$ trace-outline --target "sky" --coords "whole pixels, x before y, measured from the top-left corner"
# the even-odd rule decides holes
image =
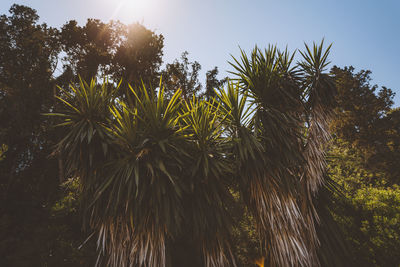
[[[41,21],[58,28],[71,19],[77,20],[83,26],[88,18],[96,18],[106,22],[112,19],[128,24],[138,22],[142,23],[148,28],[164,36],[164,62],[169,63],[180,56],[183,51],[188,51],[190,61],[198,61],[202,66],[201,81],[205,82],[205,72],[216,66],[220,69],[220,77],[228,75],[227,71],[232,70],[228,63],[231,59],[231,55],[238,57],[240,53],[239,47],[248,53],[256,45],[262,48],[272,44],[282,48],[288,47],[292,51],[303,48],[305,43],[319,42],[324,38],[326,43],[333,43],[330,58],[332,65],[342,67],[352,65],[356,70],[367,69],[372,71],[372,83],[390,88],[397,93],[394,106],[400,106],[400,55],[398,51],[400,47],[400,0],[394,0],[282,0],[278,1],[262,0],[115,0],[42,0],[20,1],[0,0],[0,14],[7,14],[12,3],[23,4],[36,9]]]

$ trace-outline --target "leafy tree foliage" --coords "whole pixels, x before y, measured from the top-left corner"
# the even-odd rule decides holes
[[[108,76],[118,83],[123,77],[124,81],[134,84],[141,84],[142,80],[146,84],[151,84],[157,80],[159,68],[162,62],[163,36],[155,33],[147,29],[142,25],[137,23],[128,26],[121,23],[112,21],[108,23],[104,23],[98,20],[93,19],[89,19],[85,26],[79,26],[75,20],[70,21],[63,26],[61,32],[61,37],[63,49],[66,53],[64,60],[64,66],[66,74],[70,73],[70,79],[79,75],[88,81],[92,78]]]
[[[385,87],[381,88],[376,94],[378,87],[370,85],[370,76],[371,72],[363,70],[355,74],[353,67],[341,69],[335,66],[331,72],[335,75],[335,79],[338,90],[338,104],[336,110],[336,114],[340,119],[335,120],[332,125],[335,133],[338,137],[346,140],[352,144],[363,146],[371,145],[369,141],[375,139],[381,129],[376,127],[379,120],[387,114],[390,110],[393,103],[393,92],[389,89]]]
[[[10,175],[30,165],[35,153],[32,149],[40,150],[43,139],[41,124],[42,118],[40,113],[44,111],[51,105],[54,83],[52,79],[52,74],[55,68],[55,63],[59,50],[59,45],[57,39],[57,30],[53,28],[48,28],[45,24],[37,25],[38,17],[35,11],[23,6],[13,5],[10,10],[11,16],[1,16],[0,21],[1,38],[0,47],[0,63],[1,111],[0,118],[2,122],[1,139],[2,144],[6,144],[8,148],[5,156],[8,163],[4,164],[12,168],[3,172]],[[33,142],[37,147],[31,146]]]
[[[387,177],[384,172],[372,172],[366,168],[360,151],[342,145],[331,147],[331,153],[332,157],[329,166],[329,171],[330,175],[342,188],[342,192],[345,196],[337,195],[335,201],[336,205],[333,210],[334,216],[339,223],[349,244],[348,249],[350,250],[351,260],[350,264],[361,264],[364,266],[395,266],[399,264],[400,260],[400,255],[397,250],[391,248],[399,247],[399,236],[400,230],[398,222],[400,218],[399,203],[400,191],[398,185],[387,186]]]
[[[399,146],[399,110],[392,110],[394,92],[383,86],[379,91],[377,86],[370,85],[370,71],[362,71],[355,73],[352,67],[342,69],[335,67],[331,70],[335,76],[336,84],[338,91],[338,104],[335,110],[336,117],[332,124],[332,130],[337,137],[344,141],[342,145],[348,145],[352,147],[357,147],[362,154],[362,157],[365,162],[365,167],[373,172],[385,172],[390,179],[390,183],[399,183],[400,167],[396,162],[400,161]]]
[[[399,247],[399,231],[398,222],[400,214],[398,209],[399,193],[398,183],[399,167],[395,162],[399,163],[399,130],[398,109],[392,109],[393,100],[393,94],[391,90],[384,87],[377,92],[377,86],[370,86],[370,71],[362,71],[355,73],[352,67],[342,69],[335,67],[331,70],[335,74],[338,93],[337,97],[338,103],[336,110],[337,117],[332,121],[332,126],[335,137],[330,147],[330,156],[329,171],[331,178],[341,186],[343,195],[336,195],[336,202],[337,206],[333,208],[333,214],[340,225],[349,243],[349,247],[352,257],[352,264],[360,264],[364,266],[397,266],[400,262],[400,255],[394,250],[389,248]]]
[[[196,61],[190,62],[188,58],[188,52],[184,51],[182,54],[180,60],[176,60],[172,63],[168,63],[165,68],[162,72],[163,82],[167,96],[172,96],[178,89],[182,90],[182,97],[188,101],[193,95],[199,95],[200,91],[202,87],[199,81],[199,72],[202,66]]]
[[[115,32],[118,28],[111,24],[106,24],[98,20],[89,19],[84,27],[78,25],[76,21],[72,20],[65,24],[61,30],[61,41],[66,55],[63,59],[65,63],[64,66],[69,68],[74,73],[71,73],[71,78],[78,74],[87,79],[90,79],[97,76],[99,72],[103,75],[108,74],[109,68],[108,66],[112,59],[112,53],[116,48],[116,44],[120,39],[117,33]]]
[[[111,69],[112,77],[117,81],[124,78],[128,83],[135,84],[140,84],[142,80],[146,84],[150,84],[154,85],[158,83],[159,70],[162,60],[164,41],[164,37],[160,34],[160,36],[147,29],[142,25],[136,23],[131,25],[122,27],[122,41],[116,50],[112,63]]]
[[[58,133],[53,129],[54,119],[42,116],[42,112],[49,112],[54,106],[54,87],[56,82],[53,75],[57,64],[57,58],[60,51],[59,31],[44,24],[38,24],[38,16],[35,10],[25,6],[13,5],[10,9],[10,16],[1,15],[0,22],[0,118],[2,125],[0,132],[1,155],[0,168],[0,195],[1,199],[0,212],[0,249],[2,256],[0,266],[41,266],[50,265],[71,266],[71,263],[86,265],[84,259],[94,255],[85,249],[78,252],[77,248],[82,241],[81,224],[77,216],[62,216],[55,214],[51,206],[62,196],[58,184],[58,161],[50,156]]]
[[[228,80],[228,78],[226,77],[220,80],[217,77],[217,76],[219,72],[217,67],[215,67],[215,68],[206,72],[206,83],[205,90],[204,94],[207,100],[209,100],[214,97],[216,96],[215,93],[215,88],[220,88],[224,86]]]

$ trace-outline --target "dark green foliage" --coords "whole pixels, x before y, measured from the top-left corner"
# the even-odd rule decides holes
[[[340,119],[334,120],[332,126],[336,136],[345,140],[352,144],[366,147],[373,144],[373,140],[377,139],[378,135],[384,131],[377,123],[389,112],[393,103],[393,93],[390,89],[383,87],[377,92],[378,86],[374,85],[370,85],[370,76],[371,72],[363,70],[355,74],[353,67],[341,69],[337,67],[333,67],[332,72],[335,77],[336,84],[338,91],[338,96],[337,98],[338,104],[335,112]]]
[[[124,83],[141,84],[142,80],[145,84],[156,84],[158,80],[159,68],[162,62],[163,36],[154,33],[138,23],[129,25],[125,25],[119,22],[112,21],[107,24],[95,19],[88,19],[87,23],[83,26],[79,26],[76,21],[72,20],[67,23],[62,27],[60,40],[61,40],[63,50],[67,55],[63,58],[64,76],[67,76],[67,83],[63,84],[65,86],[79,74],[84,80],[89,80],[93,78],[108,77],[114,81],[120,81],[122,78]]]
[[[338,138],[344,141],[341,145],[347,145],[354,148],[357,147],[362,154],[362,157],[365,163],[365,167],[373,172],[384,172],[388,175],[389,183],[399,183],[400,167],[396,162],[400,161],[399,146],[399,131],[400,123],[398,110],[392,110],[394,92],[383,86],[379,91],[377,86],[370,85],[370,71],[362,71],[355,73],[352,67],[342,69],[335,67],[331,70],[335,76],[336,83],[338,90],[338,105],[335,110],[336,118],[332,124],[332,130]]]
[[[1,200],[0,211],[0,249],[3,256],[0,260],[0,266],[25,266],[40,265],[48,259],[51,236],[48,231],[52,227],[48,223],[49,211],[53,202],[58,196],[57,162],[48,158],[54,138],[54,132],[45,130],[52,121],[41,116],[41,112],[48,111],[54,101],[52,73],[55,67],[55,59],[59,50],[59,46],[57,37],[58,31],[43,24],[38,24],[38,17],[35,11],[25,6],[13,5],[10,9],[10,16],[2,15],[0,19],[0,117],[1,124],[0,135],[0,144],[2,148],[2,159],[0,163],[0,196]]]
[[[89,19],[84,27],[79,26],[76,21],[70,21],[61,28],[61,40],[66,56],[63,60],[68,62],[68,67],[72,68],[76,73],[87,79],[90,79],[97,76],[98,70],[104,75],[106,70],[106,66],[112,60],[112,50],[115,49],[115,43],[117,40],[118,36],[112,33],[113,29],[110,24],[106,24],[98,20]]]
[[[133,24],[128,26],[123,25],[122,27],[123,31],[121,44],[118,46],[110,68],[114,80],[118,81],[122,79],[131,84],[140,84],[142,80],[146,84],[150,84],[156,86],[159,80],[159,68],[162,62],[163,49],[164,45],[164,38],[161,34],[157,34],[149,30],[142,25],[138,24]]]
[[[397,266],[400,262],[400,255],[395,248],[399,246],[399,235],[400,231],[399,224],[400,214],[399,207],[400,193],[398,185],[387,186],[387,177],[384,172],[372,172],[366,168],[362,157],[362,153],[357,149],[350,149],[336,140],[336,145],[331,147],[330,155],[332,155],[329,165],[329,174],[342,188],[343,195],[335,195],[335,200],[336,206],[332,209],[334,217],[338,222],[348,242],[352,262],[360,264],[364,266]]]
[[[89,20],[83,28],[72,21],[68,23],[60,30],[38,23],[39,17],[35,10],[25,6],[13,5],[10,9],[10,14],[0,16],[0,119],[1,123],[0,136],[0,238],[1,266],[93,266],[96,259],[94,238],[90,238],[83,247],[81,245],[91,233],[83,233],[81,216],[77,210],[69,210],[65,202],[56,202],[65,197],[65,189],[59,186],[69,177],[72,166],[67,164],[64,158],[69,154],[53,153],[55,144],[60,138],[61,129],[53,129],[58,119],[42,114],[53,111],[61,105],[55,102],[54,95],[57,91],[56,84],[64,85],[78,81],[76,74],[80,73],[86,77],[106,74],[119,81],[121,74],[138,81],[147,77],[157,81],[157,71],[161,62],[163,39],[161,35],[157,35],[140,25],[127,26],[116,23],[105,24],[97,20]],[[129,53],[134,53],[138,56],[122,62],[115,58],[116,50],[122,47],[129,47]],[[65,70],[61,76],[56,68],[62,51],[67,55],[62,62]],[[69,90],[59,93],[64,97],[75,92]],[[74,205],[79,206],[81,199],[73,199]],[[111,69],[112,63],[116,67]]]
[[[348,241],[352,263],[367,266],[397,266],[400,262],[400,256],[396,249],[391,249],[399,246],[399,218],[400,214],[398,210],[399,192],[398,186],[399,176],[399,130],[398,109],[392,109],[393,92],[383,86],[378,92],[376,85],[370,85],[370,71],[362,71],[355,73],[352,67],[342,69],[335,67],[331,70],[335,76],[338,92],[337,99],[336,116],[331,125],[335,136],[330,147],[329,173],[332,179],[341,186],[343,195],[335,195],[336,206],[332,209],[334,217],[339,223]]]
[[[57,29],[49,28],[45,25],[37,25],[38,17],[35,11],[23,6],[13,5],[10,10],[11,16],[1,16],[0,21],[1,38],[0,43],[0,85],[1,91],[0,96],[1,108],[0,119],[2,123],[2,128],[0,134],[0,143],[8,146],[4,164],[13,168],[0,172],[9,174],[30,165],[34,154],[41,149],[41,143],[47,141],[40,126],[43,119],[40,114],[51,106],[54,82],[51,77],[55,67],[54,62],[60,49],[57,40]],[[37,146],[31,146],[32,142]]]
[[[217,88],[220,88],[224,86],[228,80],[228,78],[226,77],[220,80],[217,77],[217,76],[219,72],[217,67],[215,67],[215,68],[206,72],[206,81],[205,90],[204,94],[207,100],[211,100],[211,98],[215,97],[215,91],[213,91]]]
[[[165,88],[166,95],[169,97],[174,94],[176,90],[181,89],[183,98],[188,101],[193,95],[198,96],[202,87],[199,81],[199,72],[202,66],[196,61],[190,62],[188,58],[188,52],[184,51],[182,54],[180,60],[176,60],[172,63],[168,63],[165,68],[162,72],[163,81]]]

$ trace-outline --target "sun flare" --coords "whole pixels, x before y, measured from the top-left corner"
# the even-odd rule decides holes
[[[115,9],[110,19],[120,19],[127,18],[139,20],[145,19],[153,14],[157,9],[157,5],[156,0],[121,0],[116,2]]]

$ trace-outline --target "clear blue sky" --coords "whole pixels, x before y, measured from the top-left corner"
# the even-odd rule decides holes
[[[97,18],[107,22],[111,19],[118,19],[124,23],[141,22],[148,28],[165,35],[164,62],[171,62],[186,50],[190,53],[190,59],[199,61],[202,66],[202,83],[205,71],[218,66],[223,76],[230,68],[227,63],[231,54],[235,56],[239,54],[238,46],[249,52],[256,44],[260,47],[264,47],[271,43],[283,48],[287,45],[289,49],[302,48],[304,42],[319,41],[323,38],[333,45],[331,56],[332,64],[340,66],[353,65],[357,70],[369,68],[372,72],[373,83],[386,86],[396,91],[395,105],[400,107],[400,1],[396,0],[331,0],[327,1],[309,0],[285,0],[275,1],[263,0],[102,0],[42,0],[20,1],[0,0],[0,14],[7,13],[12,3],[25,4],[37,10],[42,22],[58,27],[73,18],[83,25],[87,18]]]

